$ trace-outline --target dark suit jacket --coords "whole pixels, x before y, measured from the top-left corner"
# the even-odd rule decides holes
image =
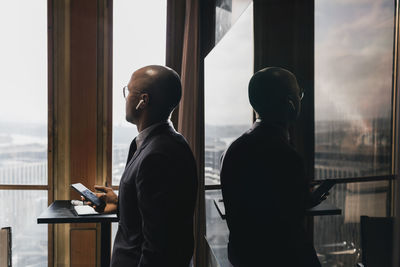
[[[185,139],[166,123],[153,129],[143,142],[137,152],[135,140],[131,143],[126,167],[120,182],[118,211],[119,223],[118,231],[115,238],[111,263],[111,267],[141,266],[139,267],[181,266],[188,267],[192,256],[194,244],[193,235],[193,218],[197,187],[197,177],[195,161],[192,153]]]
[[[227,222],[230,231],[228,249],[229,260],[235,266],[302,266],[307,267],[320,266],[311,241],[307,239],[304,228],[305,210],[309,200],[309,190],[305,175],[302,159],[294,149],[289,145],[286,131],[282,128],[257,121],[251,129],[232,143],[224,155],[220,175]]]

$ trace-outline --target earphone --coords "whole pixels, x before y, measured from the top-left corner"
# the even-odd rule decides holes
[[[144,101],[142,98],[137,105],[136,108],[136,110],[138,110],[140,106]]]

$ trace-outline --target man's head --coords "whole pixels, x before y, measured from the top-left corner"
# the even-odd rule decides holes
[[[139,120],[145,118],[153,121],[158,121],[167,120],[170,114],[178,104],[181,98],[181,84],[179,76],[175,71],[167,67],[155,65],[151,65],[139,69],[133,73],[128,84],[129,93],[126,97],[126,120],[131,123],[138,124]]]
[[[299,87],[295,76],[289,71],[285,69],[277,67],[269,67],[261,70],[254,74],[249,83],[249,100],[253,108],[261,119],[268,121],[272,121],[282,123],[287,123],[293,121],[299,116],[302,93]]]

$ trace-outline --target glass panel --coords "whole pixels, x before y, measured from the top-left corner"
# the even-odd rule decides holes
[[[118,185],[125,165],[130,143],[137,134],[137,127],[125,121],[125,102],[122,89],[129,81],[132,73],[139,68],[152,64],[165,65],[166,29],[166,0],[142,1],[120,0],[114,1],[113,8],[113,93],[113,138],[112,185]]]
[[[209,190],[205,192],[206,214],[206,227],[207,231],[206,234],[207,240],[220,266],[230,266],[228,258],[227,247],[229,235],[229,231],[225,220],[223,220],[217,210],[213,201],[216,200],[222,199],[222,192],[219,190]]]
[[[220,42],[208,55],[205,59],[205,184],[219,184],[219,179],[220,159],[222,154],[231,142],[251,127],[252,117],[252,109],[249,103],[247,94],[248,83],[253,73],[253,5],[251,4],[236,23]]]
[[[330,195],[325,201],[334,205],[342,210],[342,215],[328,216],[316,216],[314,219],[314,243],[319,258],[323,267],[350,266],[355,266],[357,262],[361,262],[360,233],[360,216],[364,215],[374,217],[385,217],[390,215],[390,187],[388,181],[377,181],[375,182],[353,183],[335,185],[330,191]]]
[[[391,113],[393,44],[394,0],[340,1],[328,1],[316,0],[315,5],[315,175],[316,179],[382,175],[391,173]]]
[[[47,207],[47,191],[43,190],[0,190],[0,209],[2,213],[0,217],[0,227],[12,227],[12,263],[14,267],[38,266],[47,267],[48,241],[47,224],[37,224],[37,218]]]
[[[232,26],[239,18],[249,5],[253,1],[249,0],[216,0],[216,17],[215,22],[216,20],[215,31],[215,43],[219,42],[229,30]]]
[[[24,184],[47,185],[47,73],[47,0],[38,1],[22,0],[20,1],[4,1],[0,10],[0,34],[2,40],[0,44],[0,178],[0,184]]]

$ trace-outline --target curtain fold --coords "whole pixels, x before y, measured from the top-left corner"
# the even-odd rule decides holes
[[[185,22],[186,4],[186,0],[167,0],[167,19],[166,54],[166,66],[167,66],[173,69],[180,75],[181,75],[182,58],[183,48],[184,28]],[[171,116],[171,120],[174,125],[177,130],[178,128],[178,121],[179,107],[176,107]]]
[[[186,0],[186,15],[184,32],[181,77],[183,90],[182,99],[179,106],[178,125],[178,131],[186,137],[193,152],[197,163],[198,173],[198,186],[197,205],[195,215],[195,251],[193,261],[195,266],[206,266],[205,247],[205,210],[204,187],[204,165],[204,99],[203,89],[200,85],[200,32],[199,1],[195,0]]]
[[[195,242],[195,248],[193,262],[195,267],[206,266],[205,239],[206,230],[205,223],[204,177],[204,94],[202,78],[202,68],[200,32],[200,2],[197,0],[168,0],[167,15],[167,50],[166,65],[174,69],[181,75],[182,85],[182,98],[179,106],[174,112],[171,119],[178,130],[187,140],[193,152],[197,163],[198,179],[198,189],[196,209],[194,218],[195,224],[194,230]]]

